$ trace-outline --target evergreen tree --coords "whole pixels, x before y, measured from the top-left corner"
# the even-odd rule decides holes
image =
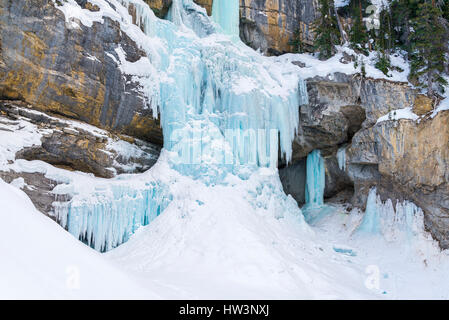
[[[411,37],[411,48],[410,52],[411,68],[410,79],[420,86],[427,89],[428,96],[434,96],[435,92],[435,88],[442,90],[447,83],[443,76],[446,70],[447,60],[446,56],[447,50],[447,21],[443,18],[441,9],[436,4],[435,0],[424,0],[418,5],[417,17],[413,19],[411,23],[413,30]]]
[[[302,40],[302,34],[301,27],[299,27],[294,33],[292,37],[289,42],[289,45],[293,47],[292,53],[304,53],[304,46]]]
[[[339,33],[337,17],[333,13],[332,7],[334,6],[333,0],[319,0],[320,7],[319,11],[321,16],[315,21],[315,30],[316,34],[315,43],[315,49],[319,51],[319,59],[327,59],[336,53],[335,46],[340,43],[340,33]]]
[[[362,51],[365,54],[367,54],[366,46],[369,40],[368,33],[365,26],[363,19],[363,14],[364,10],[368,4],[368,1],[360,0],[351,0],[350,4],[351,8],[351,18],[353,19],[353,23],[350,32],[350,41],[351,45],[354,49]]]
[[[403,49],[409,52],[411,49],[411,20],[417,17],[418,4],[420,0],[393,0],[390,6],[391,15],[392,31],[392,40],[394,41],[393,45]]]
[[[390,11],[386,7],[382,7],[379,13],[379,28],[375,32],[374,36],[375,42],[375,48],[377,52],[376,61],[375,67],[380,70],[387,76],[391,67],[390,54],[393,48],[392,37],[393,36],[392,31],[391,15]]]

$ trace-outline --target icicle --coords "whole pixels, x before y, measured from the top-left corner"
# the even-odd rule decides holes
[[[340,169],[340,170],[345,171],[346,169],[346,146],[339,148],[337,152],[337,157],[338,165]]]
[[[215,35],[216,24],[191,0],[174,0],[166,20],[158,19],[143,0],[114,0],[115,11],[123,16],[121,23],[124,31],[148,54],[143,60],[133,63],[123,59],[118,62],[124,70],[131,70],[131,74],[138,73],[133,80],[139,81],[155,116],[159,114],[164,137],[164,148],[170,156],[169,165],[181,173],[211,184],[222,183],[229,172],[235,174],[243,179],[249,175],[244,172],[253,172],[260,167],[277,167],[279,148],[288,162],[292,156],[292,142],[298,129],[299,117],[298,107],[308,102],[306,83],[300,78],[297,69],[262,56],[247,47],[238,39],[239,29],[239,0],[214,0],[213,17],[227,36]],[[158,185],[142,189],[127,188],[117,186],[109,190],[109,194],[98,192],[90,199],[73,198],[68,204],[56,204],[55,209],[61,224],[77,237],[98,250],[108,250],[124,242],[139,226],[147,224],[164,209],[168,198]],[[136,23],[144,33],[131,24],[130,8],[135,13]],[[139,66],[146,66],[145,70],[135,71]],[[118,8],[120,2],[124,7]]]

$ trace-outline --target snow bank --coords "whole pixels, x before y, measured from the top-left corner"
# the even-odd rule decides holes
[[[7,184],[0,179],[0,252],[1,256],[0,273],[0,299],[7,299],[112,299],[158,298],[159,296],[150,291],[143,288],[131,277],[126,275],[106,260],[98,253],[76,240],[59,226],[36,210],[28,197],[22,191]]]

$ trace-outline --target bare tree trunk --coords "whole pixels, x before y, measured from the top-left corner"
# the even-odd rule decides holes
[[[428,97],[432,98],[433,96],[433,87],[432,89],[433,83],[433,72],[431,71],[430,70],[427,74],[427,93]]]
[[[347,36],[346,34],[341,23],[340,18],[335,7],[335,5],[333,2],[333,7],[334,13],[335,15],[337,20],[338,26],[341,36],[344,45],[348,40]]]

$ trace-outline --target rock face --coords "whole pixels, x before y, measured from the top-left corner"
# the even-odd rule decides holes
[[[40,110],[80,120],[105,129],[141,138],[162,145],[162,133],[157,120],[153,119],[147,100],[141,92],[138,83],[134,82],[130,76],[123,75],[116,62],[120,60],[115,50],[120,47],[125,52],[127,61],[134,62],[145,56],[144,52],[138,48],[136,44],[120,30],[118,23],[108,18],[104,18],[104,24],[94,22],[91,28],[76,22],[66,23],[64,14],[56,8],[51,0],[36,0],[18,1],[0,0],[0,99],[19,99],[33,105]],[[80,0],[86,6],[88,2]]]
[[[203,7],[206,9],[208,15],[211,16],[212,14],[212,10],[213,0],[194,0],[194,2]]]
[[[413,105],[417,92],[404,84],[375,79],[362,79],[358,76],[336,73],[327,77],[316,77],[307,80],[307,84],[309,99],[309,104],[300,108],[300,117],[299,130],[293,144],[293,161],[299,160],[305,157],[314,149],[322,149],[324,157],[336,153],[337,146],[349,142],[354,134],[362,128],[366,128],[375,124],[378,118],[393,110],[409,107]]]
[[[384,121],[370,128],[361,131],[356,134],[348,151],[349,172],[354,181],[356,192],[355,202],[361,202],[370,187],[376,185],[379,193],[384,199],[389,198],[405,199],[412,200],[425,211],[425,223],[427,228],[435,238],[439,241],[442,248],[449,248],[449,111],[442,111],[434,118],[424,118],[418,123],[410,120],[390,121]],[[371,168],[372,175],[364,175],[363,179],[357,177],[357,172],[362,168]]]
[[[318,77],[308,80],[309,105],[301,107],[299,133],[294,142],[293,166],[280,169],[280,176],[286,192],[291,194],[300,204],[304,203],[304,185],[305,167],[304,160],[308,153],[314,149],[321,149],[324,157],[326,170],[326,183],[325,198],[331,197],[343,190],[355,189],[351,201],[354,205],[364,210],[369,189],[376,186],[382,199],[403,200],[411,200],[425,211],[425,224],[428,230],[439,241],[442,248],[449,248],[449,125],[449,111],[442,111],[432,118],[433,102],[405,84],[381,80],[368,79],[340,74],[334,74],[328,77]],[[405,119],[397,121],[391,120],[377,123],[377,119],[393,110],[401,109],[411,107],[420,117],[418,122]],[[347,144],[345,155],[345,170],[340,169],[336,156],[337,149]]]
[[[155,15],[159,17],[160,18],[164,18],[166,15],[172,3],[172,0],[144,0],[150,7],[154,11]]]
[[[273,55],[277,55],[288,52],[293,52],[295,48],[291,45],[291,41],[295,39],[295,34],[299,34],[302,42],[306,45],[312,46],[314,40],[313,23],[318,17],[318,0],[240,0],[240,38],[249,46],[266,54]],[[193,0],[198,4],[206,8],[208,15],[212,15],[213,0]]]
[[[129,141],[125,141],[118,137],[109,133],[84,124],[48,116],[48,115],[28,109],[21,102],[14,103],[7,101],[0,101],[0,118],[19,119],[29,122],[38,126],[42,134],[41,145],[26,147],[16,153],[16,159],[35,160],[41,160],[56,166],[71,170],[76,170],[94,174],[104,178],[111,178],[120,173],[138,173],[148,170],[157,160],[161,149],[157,146],[128,137],[121,137]],[[3,126],[3,130],[8,129]]]
[[[268,54],[275,55],[288,52],[292,52],[293,48],[290,43],[294,36],[294,34],[300,30],[301,38],[304,44],[313,45],[313,23],[318,16],[317,8],[318,4],[318,0],[240,0],[240,14],[241,18],[240,27],[240,36],[243,41],[255,49],[259,49],[263,52]]]
[[[14,183],[14,181],[23,181],[23,185],[19,186],[30,198],[37,209],[48,216],[53,217],[52,213],[54,209],[52,204],[55,200],[55,195],[51,192],[57,185],[61,183],[47,178],[41,173],[32,173],[8,171],[0,171],[0,178],[7,183]],[[70,200],[68,197],[66,201]]]

